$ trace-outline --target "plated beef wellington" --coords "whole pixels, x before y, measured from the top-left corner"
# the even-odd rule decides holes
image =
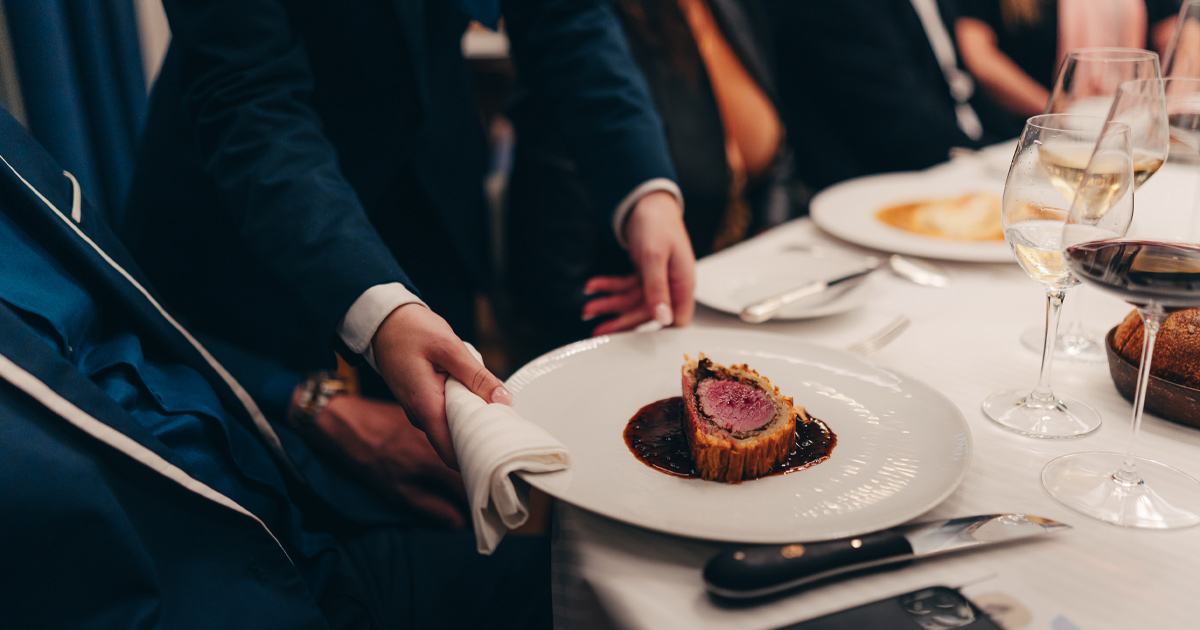
[[[733,483],[766,475],[776,466],[787,459],[795,445],[797,421],[804,422],[807,418],[802,407],[796,406],[765,378],[744,364],[725,367],[715,363],[700,353],[698,361],[686,356],[682,371],[683,398],[685,403],[684,428],[696,469],[702,478]]]

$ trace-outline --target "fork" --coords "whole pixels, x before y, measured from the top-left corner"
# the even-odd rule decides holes
[[[907,317],[902,315],[894,319],[881,329],[862,340],[845,348],[846,352],[862,357],[868,357],[876,353],[894,340],[910,326],[911,320]]]

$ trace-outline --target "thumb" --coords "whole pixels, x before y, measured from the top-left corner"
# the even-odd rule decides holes
[[[489,403],[498,403],[511,406],[515,401],[513,395],[505,388],[500,380],[496,377],[472,355],[465,344],[459,343],[455,349],[449,351],[443,359],[441,367],[448,373],[462,383],[473,393]]]

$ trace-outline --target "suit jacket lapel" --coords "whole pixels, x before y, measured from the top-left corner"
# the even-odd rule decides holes
[[[914,46],[920,49],[923,60],[923,71],[927,71],[931,74],[935,72],[945,85],[946,81],[945,76],[924,23],[912,1],[907,0],[900,3],[900,10],[905,14],[904,19],[910,24],[905,30],[915,39]],[[948,29],[952,22],[946,22]],[[953,43],[953,31],[950,31]],[[941,12],[944,20],[945,13]],[[938,5],[945,4],[939,2]]]
[[[428,52],[427,43],[425,37],[425,0],[390,0],[398,20],[405,39],[405,45],[408,51],[408,62],[412,64],[412,68],[416,79],[418,98],[423,109],[428,107],[428,62],[427,58]],[[436,0],[445,2],[449,0]]]
[[[71,204],[70,181],[64,176],[53,176],[62,169],[42,164],[41,154],[13,151],[14,142],[5,142],[5,152],[0,152],[0,196],[5,202],[5,210],[50,251],[60,255],[63,262],[112,307],[129,316],[138,332],[162,345],[174,356],[209,377],[212,371],[193,346],[156,308],[157,302],[139,290],[138,286],[150,290],[147,280],[96,210],[84,201],[80,221],[77,225],[68,215]]]
[[[956,62],[956,66],[965,70],[954,26],[957,19],[956,9],[950,5],[953,3],[941,2],[937,2],[938,11],[943,23],[946,27],[952,43],[954,47]]]
[[[165,310],[149,290],[149,284],[99,212],[82,198],[79,224],[70,217],[74,194],[71,182],[45,150],[7,113],[0,111],[0,199],[3,209],[49,250],[62,255],[62,260],[111,306],[128,315],[141,336],[162,346],[170,356],[196,370],[208,381],[227,409],[255,427],[288,468],[291,464],[275,433],[250,397]]]

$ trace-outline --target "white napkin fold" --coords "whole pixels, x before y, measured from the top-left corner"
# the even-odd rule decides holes
[[[528,518],[528,488],[523,484],[519,487],[510,476],[514,472],[523,471],[538,473],[561,470],[570,466],[570,457],[566,447],[542,428],[526,420],[506,405],[485,402],[454,377],[447,379],[445,389],[448,425],[468,497],[479,553],[490,556],[508,530],[522,525]],[[482,363],[481,355],[467,343],[468,350]]]

